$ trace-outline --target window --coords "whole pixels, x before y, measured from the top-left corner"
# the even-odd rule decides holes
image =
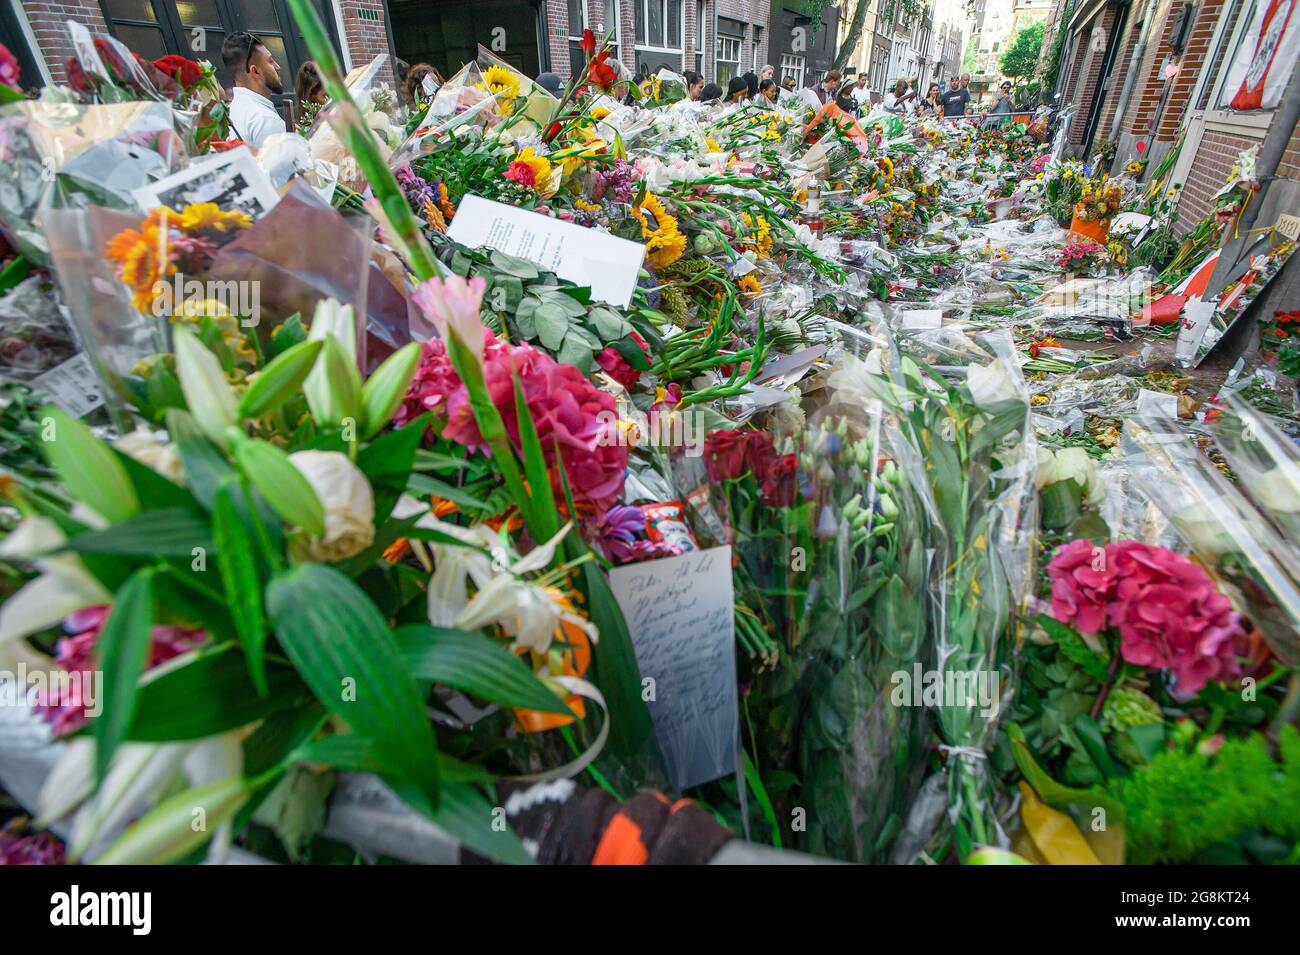
[[[697,26],[695,40],[695,71],[703,76],[704,70],[704,55],[706,47],[707,6],[705,0],[697,0]]]
[[[578,72],[585,60],[580,44],[583,29],[591,29],[595,34],[598,43],[606,34],[610,34],[611,59],[618,59],[619,41],[619,19],[615,5],[615,0],[603,0],[603,12],[601,22],[592,23],[589,15],[586,0],[568,0],[569,45],[570,69],[574,75]]]
[[[739,74],[739,70],[741,54],[741,40],[735,37],[719,35],[717,38],[715,54],[715,82],[725,87],[726,83],[733,77]]]
[[[310,57],[301,35],[296,29],[285,29],[285,25],[292,23],[286,0],[101,0],[101,7],[112,34],[132,51],[152,60],[170,53],[212,61],[219,81],[226,87],[233,86],[233,77],[226,71],[219,53],[227,34],[241,30],[252,32],[259,37],[280,66],[286,93],[283,98],[291,100],[296,71]],[[316,0],[331,41],[339,48],[333,6],[326,0]]]
[[[635,37],[637,45],[655,49],[679,51],[683,49],[683,0],[635,0]]]
[[[792,78],[796,89],[802,88],[806,61],[804,55],[788,54],[783,54],[781,58],[780,75],[780,80],[783,84],[787,78]]]
[[[752,71],[757,75],[764,64],[760,60],[760,50],[762,43],[762,38],[763,30],[761,26],[754,26],[752,57]]]

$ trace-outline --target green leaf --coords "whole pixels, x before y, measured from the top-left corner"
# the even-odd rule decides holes
[[[395,636],[408,669],[416,679],[455,687],[480,698],[506,706],[538,710],[572,716],[569,707],[533,673],[524,662],[496,641],[482,634],[451,629],[435,628],[426,624],[413,624],[397,628]]]
[[[534,524],[532,529],[539,544],[548,541],[560,530],[560,518],[550,490],[550,478],[544,455],[518,375],[511,369],[522,457],[526,477],[535,499]]]
[[[245,439],[238,442],[235,451],[236,459],[243,474],[266,499],[274,511],[289,524],[299,526],[314,538],[323,535],[325,524],[324,510],[314,490],[306,478],[294,465],[284,451],[268,442],[258,439]]]
[[[295,313],[277,327],[272,334],[268,351],[268,357],[273,358],[293,347],[307,340],[307,331],[303,324],[299,313]]]
[[[183,858],[206,843],[217,829],[233,818],[252,793],[250,783],[238,775],[183,791],[157,805],[132,825],[94,861],[96,865],[145,864],[164,864]],[[203,827],[195,827],[195,809],[203,809]]]
[[[267,606],[281,644],[305,682],[324,705],[359,734],[373,742],[380,754],[409,777],[435,806],[438,798],[437,748],[424,709],[424,703],[399,652],[398,645],[380,613],[360,588],[342,573],[324,565],[306,564],[295,567],[271,581],[267,594]]]
[[[302,383],[311,370],[323,345],[322,340],[301,342],[281,352],[254,377],[240,398],[238,409],[240,418],[254,418],[262,416],[279,407],[301,391]]]
[[[1126,771],[1113,760],[1108,751],[1099,725],[1087,714],[1079,714],[1075,719],[1073,727],[1088,756],[1101,773],[1104,782],[1118,777],[1127,775]]]
[[[1110,655],[1103,643],[1100,652],[1093,651],[1075,630],[1044,613],[1033,617],[1031,621],[1041,627],[1058,647],[1064,656],[1096,681],[1103,682],[1108,678]]]
[[[87,506],[111,523],[126,519],[141,510],[139,500],[125,468],[110,446],[93,435],[87,426],[52,404],[39,409],[43,424],[42,437],[46,437],[44,428],[49,427],[48,439],[43,441],[45,455],[71,497]]]
[[[293,669],[282,661],[265,666],[267,693],[260,696],[249,679],[249,666],[236,643],[228,642],[221,646],[197,653],[192,659],[186,656],[183,663],[169,662],[149,673],[139,684],[136,709],[126,738],[134,741],[161,742],[204,738],[254,723],[276,713],[306,706],[313,702],[312,693]]]
[[[176,444],[188,485],[197,500],[208,509],[212,508],[217,486],[227,477],[237,473],[218,447],[208,439],[188,412],[171,409],[166,414],[167,429]]]
[[[85,553],[97,553],[136,557],[192,557],[196,547],[208,552],[215,547],[207,523],[192,510],[180,508],[167,508],[143,512],[102,530],[88,532],[68,541],[67,549]]]
[[[216,541],[217,561],[223,586],[238,636],[243,647],[250,675],[260,695],[265,696],[268,691],[266,679],[264,654],[266,638],[266,623],[262,605],[261,584],[255,558],[256,548],[236,504],[232,488],[242,496],[243,488],[239,482],[229,479],[218,488],[213,511],[213,533]]]
[[[515,833],[509,829],[499,830],[493,828],[493,807],[474,785],[463,783],[450,783],[445,786],[441,804],[435,809],[420,798],[420,791],[403,776],[386,773],[382,778],[402,799],[464,846],[485,857],[501,863],[526,865],[532,863]]]
[[[538,339],[543,346],[552,352],[559,349],[564,341],[569,328],[569,319],[562,309],[549,301],[538,306],[534,314],[534,320]]]
[[[370,376],[363,386],[361,395],[362,413],[365,425],[363,437],[368,439],[388,425],[404,399],[410,384],[418,369],[421,355],[421,346],[416,342],[411,342],[391,354]]]
[[[632,329],[629,323],[618,313],[607,307],[600,306],[592,309],[589,313],[589,319],[594,325],[596,331],[604,342],[609,343],[628,336]]]
[[[92,724],[96,741],[96,779],[101,782],[107,773],[112,757],[133,719],[138,682],[149,655],[154,614],[153,578],[155,570],[151,567],[136,571],[116,594],[111,611],[97,643],[99,667],[104,673],[102,711]]]
[[[540,273],[536,265],[527,260],[501,252],[493,249],[490,254],[491,263],[495,270],[526,281],[536,279]]]

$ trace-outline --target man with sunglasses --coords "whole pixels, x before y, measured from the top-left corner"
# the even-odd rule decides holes
[[[283,93],[279,66],[265,45],[253,34],[241,31],[227,36],[222,46],[221,55],[226,68],[234,78],[235,85],[228,113],[233,133],[253,150],[258,149],[267,138],[274,134],[286,132],[286,124],[269,97]]]

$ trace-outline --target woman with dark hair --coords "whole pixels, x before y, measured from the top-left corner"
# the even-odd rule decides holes
[[[748,89],[747,98],[751,100],[755,98],[758,92],[759,83],[759,79],[755,73],[751,71],[743,74],[742,78],[745,80]]]
[[[726,96],[725,103],[742,103],[748,98],[749,92],[749,87],[748,83],[743,76],[734,77],[729,81]]]
[[[771,78],[760,80],[758,92],[760,98],[773,105],[777,103],[779,89],[775,81]]]
[[[723,94],[722,87],[715,83],[710,83],[705,85],[700,94],[700,102],[715,102],[721,98]]]
[[[433,66],[422,61],[410,67],[405,76],[404,89],[408,102],[413,105],[425,102],[429,99],[429,94],[424,91],[424,79],[429,76],[437,87],[444,83],[441,76]]]
[[[941,110],[939,99],[940,89],[938,83],[931,83],[924,99],[921,99],[916,105],[918,113],[927,113],[934,116],[940,115]]]
[[[686,81],[686,99],[693,101],[699,101],[705,85],[703,77],[695,71],[688,70],[683,74]]]
[[[316,113],[328,100],[323,79],[317,64],[309,60],[301,65],[295,77],[295,105],[296,123],[303,127],[309,126],[314,120]]]

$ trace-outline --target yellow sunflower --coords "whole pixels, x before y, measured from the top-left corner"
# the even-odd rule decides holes
[[[772,249],[771,225],[766,218],[760,215],[756,219],[749,214],[742,212],[740,218],[747,228],[746,238],[753,240],[742,244],[742,250],[752,250],[763,259],[770,256]]]
[[[491,66],[483,73],[483,80],[479,87],[485,89],[496,97],[503,115],[510,115],[514,109],[514,100],[520,95],[520,86],[518,78],[511,70],[497,66]]]
[[[241,211],[224,211],[215,203],[207,202],[186,205],[179,216],[179,226],[186,231],[209,231],[222,233],[232,228],[245,229],[252,225],[251,215]]]
[[[682,256],[686,247],[686,237],[680,233],[676,218],[668,213],[661,200],[652,193],[647,193],[641,203],[632,207],[632,211],[642,223],[642,233],[647,249],[647,265],[652,269],[662,268],[674,262]]]
[[[751,273],[744,276],[738,284],[739,290],[752,297],[760,295],[763,291],[761,282]]]

